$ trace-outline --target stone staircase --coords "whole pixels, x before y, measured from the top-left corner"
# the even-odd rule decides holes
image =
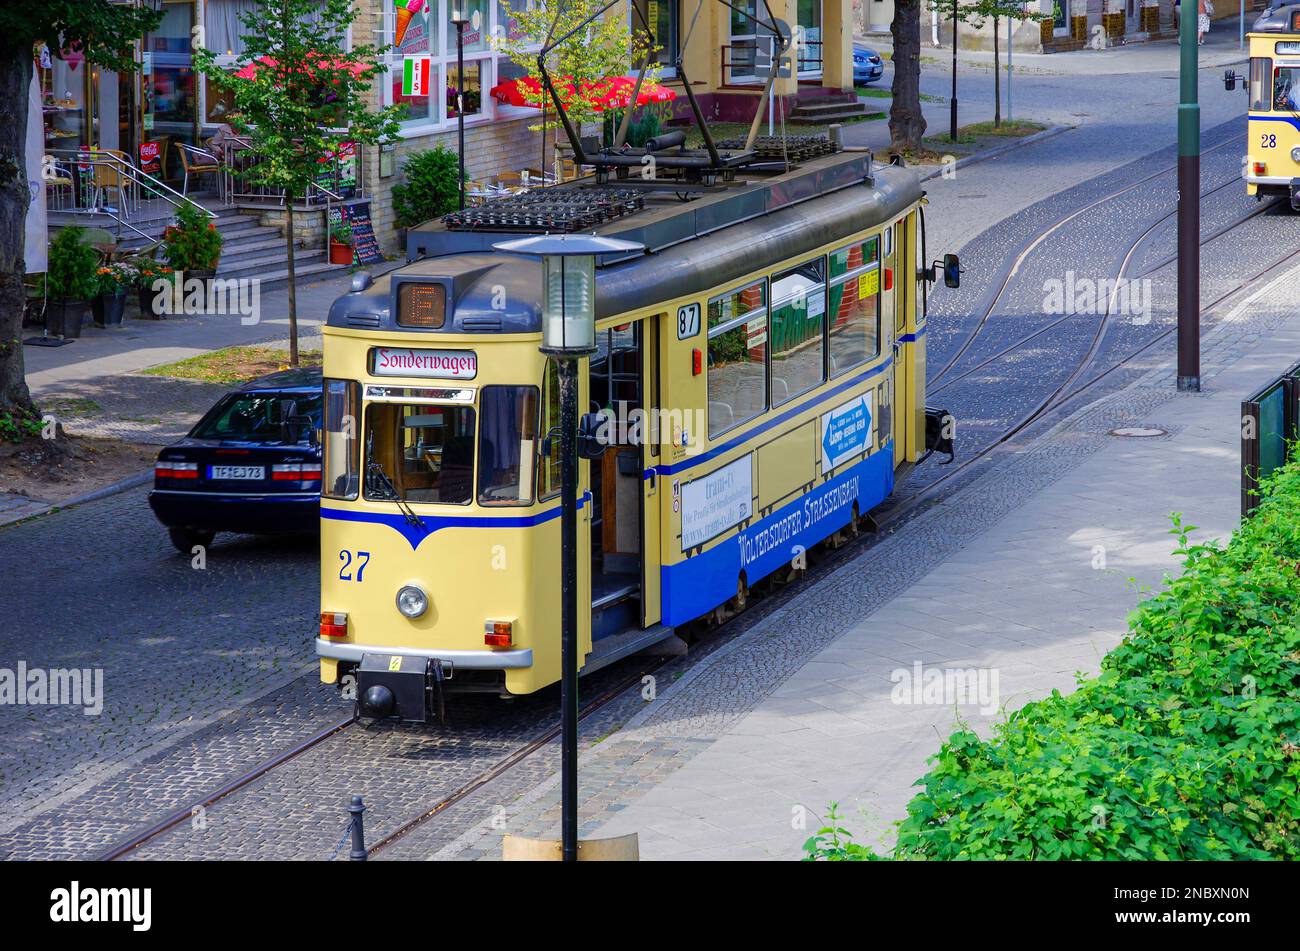
[[[823,124],[833,123],[861,117],[872,112],[880,111],[876,105],[865,102],[854,92],[844,92],[836,90],[826,90],[814,96],[802,96],[798,104],[791,111],[788,117],[788,122]]]
[[[225,206],[214,206],[209,208],[217,217],[212,221],[223,236],[223,246],[216,277],[223,279],[260,279],[262,291],[287,284],[288,277],[284,236],[278,228],[261,225],[255,211]],[[328,259],[328,252],[322,247],[306,248],[299,241],[295,255],[295,273],[298,280],[346,270],[348,266],[331,264]],[[140,228],[151,236],[148,240],[137,235],[122,241],[121,246],[126,249],[142,247],[160,238],[169,221],[159,221]]]

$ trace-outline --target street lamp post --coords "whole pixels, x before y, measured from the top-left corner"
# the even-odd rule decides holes
[[[458,169],[459,209],[463,211],[465,207],[465,165],[464,154],[465,150],[464,127],[464,31],[468,21],[463,6],[457,5],[452,8],[451,21],[456,29],[457,67],[457,102],[458,154]]]
[[[1200,120],[1197,83],[1197,4],[1189,0],[1180,19],[1180,103],[1178,108],[1177,305],[1177,390],[1182,391],[1200,391],[1200,318],[1199,310],[1200,252],[1199,236],[1200,228]]]
[[[577,521],[578,463],[578,369],[580,359],[595,352],[595,321],[596,261],[598,254],[623,256],[645,250],[641,243],[588,235],[546,235],[496,243],[494,249],[502,252],[541,257],[543,275],[541,352],[556,361],[560,402],[561,506],[561,841],[563,861],[578,860],[577,783],[578,711],[578,606]]]

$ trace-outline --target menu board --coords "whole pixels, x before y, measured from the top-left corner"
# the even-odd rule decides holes
[[[351,228],[355,262],[363,264],[383,263],[384,259],[375,235],[371,218],[370,201],[351,202],[332,206],[330,210],[330,226],[346,221]]]

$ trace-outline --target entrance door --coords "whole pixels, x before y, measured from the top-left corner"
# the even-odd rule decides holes
[[[195,7],[192,0],[163,0],[160,6],[164,16],[157,30],[144,38],[142,49],[142,93],[143,97],[141,146],[151,145],[157,148],[142,148],[141,163],[145,170],[169,183],[180,181],[184,175],[177,143],[196,144],[199,132],[198,93],[191,55],[192,32],[195,22]]]
[[[642,502],[641,531],[642,627],[648,627],[661,621],[660,563],[661,478],[652,470],[663,458],[662,448],[671,438],[671,429],[663,430],[660,394],[660,328],[668,323],[659,316],[643,320],[641,334],[641,392],[643,396],[643,415],[641,446],[641,488]]]
[[[904,257],[904,223],[900,222],[883,233],[886,248],[883,263],[886,269],[885,284],[892,289],[889,295],[886,316],[892,311],[893,369],[891,374],[893,383],[891,396],[892,412],[892,435],[894,443],[894,468],[906,461],[909,437],[907,396],[909,383],[907,356],[907,344],[904,340],[907,324],[907,307],[906,280],[900,283],[898,279]]]

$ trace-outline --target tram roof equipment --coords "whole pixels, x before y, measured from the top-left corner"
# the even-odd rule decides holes
[[[1286,4],[1277,6],[1272,6],[1262,12],[1253,25],[1250,32],[1255,33],[1300,33],[1300,4]]]

